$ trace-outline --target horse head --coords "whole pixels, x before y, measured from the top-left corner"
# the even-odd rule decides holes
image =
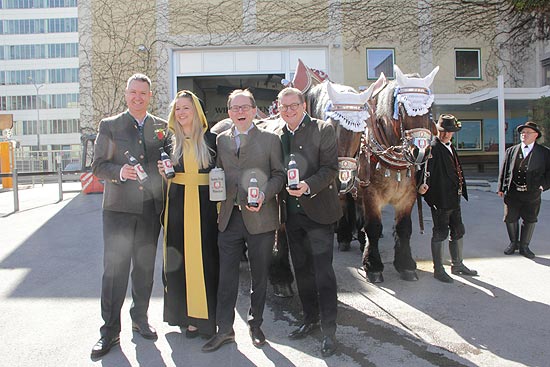
[[[383,125],[383,131],[378,135],[384,135],[388,146],[392,146],[391,153],[395,155],[390,159],[399,161],[399,156],[403,157],[408,165],[420,165],[426,162],[430,155],[432,139],[435,131],[431,111],[431,107],[434,100],[434,96],[429,88],[440,67],[436,67],[428,76],[422,78],[417,75],[404,75],[398,66],[394,65],[396,79],[388,85],[387,89],[380,93],[376,106],[377,121]]]
[[[367,103],[372,94],[373,86],[360,93],[351,87],[325,81],[321,84],[314,87],[307,95],[312,116],[323,119],[334,126],[338,143],[339,171],[338,180],[341,194],[349,192],[354,186],[358,166],[357,159],[362,135],[366,127],[367,122],[370,117],[369,109]]]

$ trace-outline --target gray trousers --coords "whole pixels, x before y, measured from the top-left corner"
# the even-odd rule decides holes
[[[237,299],[239,284],[239,269],[243,246],[247,243],[251,277],[251,303],[247,319],[250,327],[259,327],[263,321],[263,312],[265,303],[270,260],[275,237],[275,231],[258,234],[250,234],[247,230],[243,221],[241,212],[235,207],[232,213],[226,230],[218,234],[218,242],[220,265],[220,272],[216,316],[218,328],[218,333],[227,333],[232,330],[235,317],[235,307]]]
[[[101,302],[101,312],[104,324],[100,329],[101,336],[114,336],[119,334],[121,329],[121,310],[126,294],[130,275],[132,282],[131,286],[133,302],[130,311],[132,320],[141,321],[146,321],[148,307],[153,285],[153,279],[156,251],[161,226],[159,216],[155,209],[153,200],[144,203],[143,214],[134,214],[103,210],[104,263],[104,270],[102,279]]]

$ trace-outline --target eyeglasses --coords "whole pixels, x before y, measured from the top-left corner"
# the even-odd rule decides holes
[[[282,105],[284,104],[279,105],[279,109],[284,112],[289,110],[287,109],[289,109],[293,111],[296,111],[299,107],[302,104],[300,103],[293,103],[289,105]]]
[[[526,135],[539,134],[536,132],[531,132],[524,131],[520,132],[520,136],[522,134]]]
[[[251,110],[251,109],[255,107],[251,105],[243,105],[239,106],[235,105],[228,108],[233,112],[239,112],[239,110],[242,110],[243,112],[247,112]]]

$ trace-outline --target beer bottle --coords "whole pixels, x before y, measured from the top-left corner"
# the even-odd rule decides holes
[[[141,183],[145,182],[148,178],[148,176],[142,166],[136,158],[129,153],[127,150],[124,154],[128,160],[128,163],[132,166],[133,166],[137,174],[138,181]]]
[[[248,191],[248,206],[251,207],[258,207],[259,205],[258,200],[259,202],[259,197],[260,193],[256,176],[255,172],[251,172],[251,177],[249,182]]]
[[[298,185],[300,181],[299,175],[299,171],[295,160],[295,156],[294,154],[290,154],[290,159],[288,165],[287,175],[288,187],[291,190],[298,190]]]
[[[172,162],[170,159],[169,155],[165,152],[163,147],[159,147],[160,153],[160,158],[162,162],[163,165],[166,178],[170,179],[174,177],[175,173]]]

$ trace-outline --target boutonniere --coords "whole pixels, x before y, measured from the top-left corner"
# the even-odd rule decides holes
[[[163,140],[165,138],[166,134],[166,130],[163,128],[158,128],[154,130],[154,135],[155,139],[159,140]]]

